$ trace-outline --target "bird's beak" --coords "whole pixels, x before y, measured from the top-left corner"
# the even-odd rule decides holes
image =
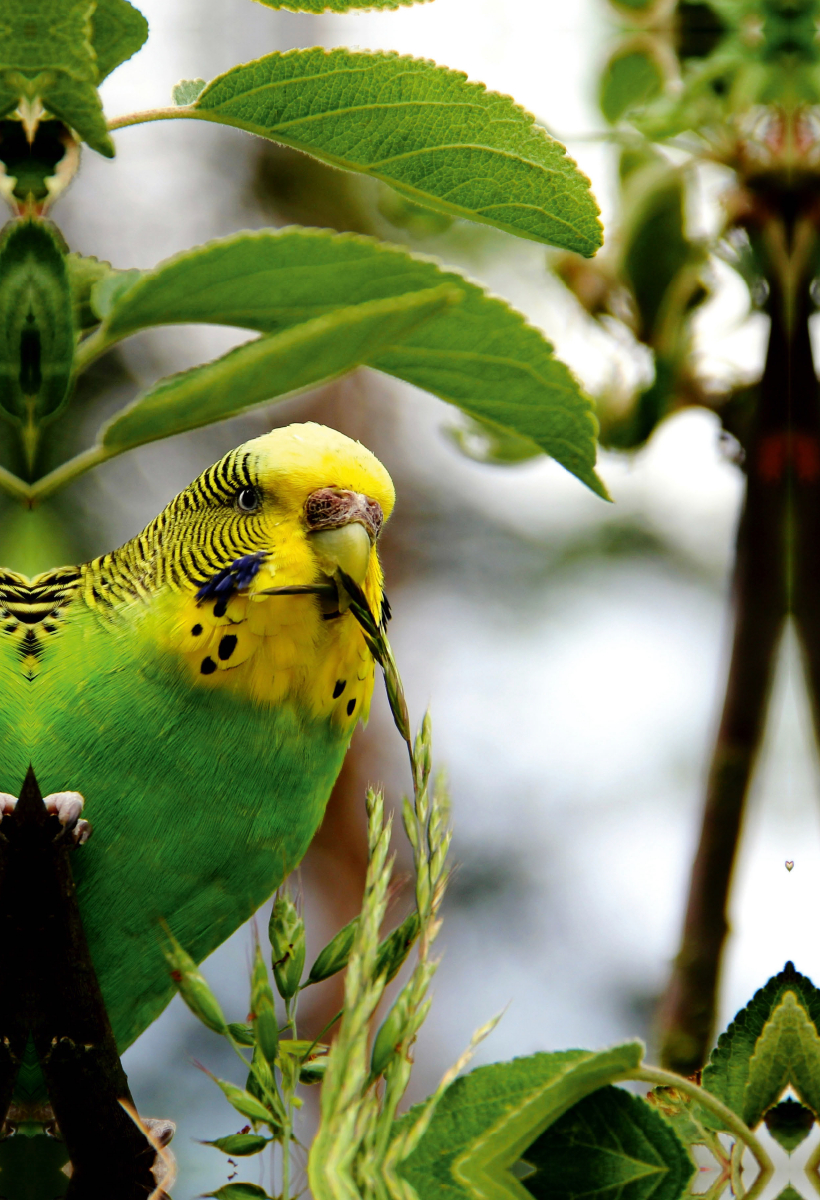
[[[380,505],[370,497],[350,490],[323,488],[310,495],[305,506],[305,518],[311,544],[327,574],[334,578],[340,569],[361,586],[365,583],[372,548],[381,530],[383,515]]]

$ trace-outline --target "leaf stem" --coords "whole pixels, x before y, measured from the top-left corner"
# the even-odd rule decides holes
[[[108,129],[112,131],[123,128],[153,121],[181,118],[195,118],[200,115],[193,111],[193,106],[181,106],[174,105],[166,107],[143,111],[124,115],[108,122]]]
[[[26,505],[31,507],[32,486],[4,467],[0,467],[0,490]]]
[[[774,1171],[773,1165],[765,1149],[755,1135],[735,1113],[713,1095],[687,1078],[659,1068],[643,1066],[624,1074],[621,1078],[647,1082],[657,1086],[670,1087],[686,1094],[704,1108],[713,1113],[733,1135],[749,1148],[759,1166],[759,1173],[753,1185],[745,1195],[745,1200],[756,1200],[767,1184]]]
[[[30,507],[34,507],[43,500],[80,476],[93,467],[106,461],[121,451],[112,451],[98,443],[65,462],[38,480],[27,488],[27,498]],[[0,486],[4,485],[0,479]]]

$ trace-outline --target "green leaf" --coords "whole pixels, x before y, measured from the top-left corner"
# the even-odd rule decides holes
[[[790,1097],[775,1105],[766,1112],[764,1120],[769,1133],[787,1153],[791,1154],[796,1147],[801,1144],[812,1130],[815,1120],[814,1112]]]
[[[644,1047],[637,1041],[596,1052],[577,1050],[541,1054],[480,1067],[454,1081],[445,1092],[428,1127],[415,1149],[399,1167],[400,1174],[415,1188],[420,1200],[476,1200],[529,1200],[529,1194],[512,1172],[522,1155],[544,1131],[585,1096],[631,1072],[640,1064]],[[396,1125],[401,1130],[418,1116],[417,1108],[404,1116]]]
[[[74,350],[73,300],[63,246],[52,226],[40,221],[26,220],[7,224],[0,245],[0,405],[7,413],[26,425],[53,414],[65,403],[71,380]]]
[[[251,1183],[240,1182],[226,1184],[214,1192],[204,1194],[208,1197],[212,1197],[216,1200],[270,1200],[268,1195],[262,1187]]]
[[[20,106],[31,124],[36,124],[37,103],[41,102],[46,110],[72,128],[94,149],[111,158],[114,153],[97,91],[97,61],[92,44],[94,0],[5,0],[3,12],[3,36],[0,42],[0,116]]]
[[[753,1129],[762,1119],[764,1114],[779,1098],[788,1085],[792,1086],[806,1105],[816,1113],[820,1113],[820,1039],[817,1030],[794,992],[789,990],[785,993],[764,1027],[749,1063],[749,1074],[745,1089],[743,1119]]]
[[[227,1155],[239,1157],[253,1155],[262,1151],[270,1142],[274,1140],[263,1135],[250,1133],[244,1134],[241,1133],[203,1142],[202,1144],[213,1146]]]
[[[193,80],[182,80],[173,87],[172,92],[172,97],[174,105],[184,106],[192,104],[198,97],[207,85],[205,80],[198,78]]]
[[[599,86],[599,102],[603,115],[608,122],[614,123],[631,108],[641,105],[657,95],[663,84],[663,76],[660,66],[654,57],[644,49],[628,49],[613,56],[604,69]]]
[[[148,36],[148,22],[140,11],[126,0],[97,0],[92,19],[91,41],[96,55],[97,83],[101,83],[110,73],[140,50]]]
[[[695,1167],[685,1147],[662,1116],[642,1099],[618,1088],[607,1086],[584,1098],[537,1138],[521,1155],[520,1167],[533,1169],[531,1174],[521,1174],[523,1185],[535,1200],[668,1200],[676,1200],[684,1194]]]
[[[101,319],[105,318],[113,306],[145,273],[135,268],[125,270],[113,270],[98,281],[93,288],[90,297],[91,306]]]
[[[92,289],[102,280],[121,274],[114,271],[110,264],[95,257],[86,257],[73,252],[65,258],[72,299],[75,327],[84,332],[100,323],[100,315],[92,303]]]
[[[160,381],[113,418],[102,432],[102,445],[111,452],[118,453],[135,446],[235,415],[254,406],[338,376],[362,364],[379,345],[391,344],[432,314],[460,297],[447,283],[427,291],[350,306],[278,334],[260,338],[236,349],[214,362]]]
[[[474,461],[508,466],[531,460],[541,453],[541,448],[531,439],[523,437],[489,421],[470,418],[460,425],[446,427],[444,431],[449,440],[467,457]]]
[[[598,211],[585,177],[559,144],[511,99],[468,81],[465,75],[425,60],[384,52],[314,49],[274,53],[233,69],[209,83],[190,110],[188,115],[232,125],[310,153],[334,166],[379,178],[418,202],[454,215],[485,223],[515,234],[592,256],[603,241]]]
[[[772,978],[737,1015],[726,1031],[721,1035],[702,1076],[702,1086],[717,1097],[743,1119],[747,1118],[746,1091],[751,1073],[751,1065],[759,1039],[786,992],[793,992],[816,1030],[820,1027],[820,992],[808,978],[797,972],[792,962],[787,962],[783,972]]]
[[[432,262],[365,237],[317,230],[291,229],[278,233],[239,234],[172,258],[144,276],[111,304],[104,334],[114,340],[147,325],[170,323],[222,323],[273,334],[344,307],[436,287],[445,282],[460,290],[462,303],[445,308],[394,345],[373,345],[366,358],[369,365],[427,390],[476,418],[529,438],[601,496],[607,493],[594,471],[597,424],[589,401],[544,336],[504,303],[453,272],[446,272]]]

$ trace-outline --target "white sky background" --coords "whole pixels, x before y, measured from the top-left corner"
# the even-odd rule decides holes
[[[574,571],[546,577],[521,597],[514,578],[508,608],[458,584],[458,573],[402,590],[392,635],[416,716],[432,701],[438,749],[452,776],[457,854],[479,899],[453,905],[441,940],[446,952],[418,1055],[417,1095],[430,1089],[479,1023],[513,1001],[478,1061],[574,1045],[598,1046],[645,1029],[644,1003],[662,987],[675,949],[713,721],[722,686],[726,575],[741,492],[740,474],[718,452],[715,419],[695,412],[668,422],[636,460],[604,455],[601,471],[617,503],[606,507],[553,463],[541,461],[512,470],[482,467],[459,456],[440,435],[445,406],[408,389],[398,391],[404,403],[398,438],[417,484],[487,516],[511,542],[522,539],[549,556],[581,537],[635,521],[666,545],[668,556],[587,557]],[[171,86],[182,77],[210,76],[273,49],[317,44],[396,49],[442,62],[513,96],[560,136],[591,180],[608,228],[614,204],[612,159],[606,147],[584,138],[603,127],[594,107],[594,81],[610,32],[601,0],[447,0],[390,13],[318,18],[281,15],[242,0],[142,0],[152,30],[148,46],[104,84],[108,115],[169,103]],[[74,248],[125,265],[149,266],[179,249],[262,221],[242,196],[253,142],[240,132],[182,121],[121,131],[114,165],[86,151],[82,175],[56,215]],[[820,956],[815,917],[820,897],[820,819],[816,771],[793,646],[783,662],[767,754],[756,786],[734,893],[734,928],[720,1008],[726,1020],[789,958],[820,982]],[[150,1115],[183,1117],[176,1149],[185,1169],[174,1195],[193,1196],[224,1181],[223,1160],[189,1141],[231,1131],[231,1111],[184,1057],[193,1033],[177,1001],[125,1059],[138,1102]],[[127,456],[95,476],[112,543],[140,528],[201,467],[262,426],[258,417]],[[589,388],[611,379],[618,362],[559,289],[546,283],[543,246],[508,239],[505,254],[488,254],[480,278],[543,327]],[[744,296],[728,272],[720,272],[720,293],[700,318],[699,352],[714,375],[753,374],[762,359],[765,325],[745,319]],[[236,334],[200,329],[156,332],[147,343],[151,371],[170,371],[227,349]],[[244,930],[205,967],[236,1020],[244,1016],[248,936]],[[455,543],[451,552],[469,579],[497,576],[496,546]],[[705,228],[720,180],[709,177],[693,220]],[[184,1113],[157,1109],[182,1096]],[[216,1038],[195,1045],[206,1062]],[[133,369],[146,371],[144,348]]]

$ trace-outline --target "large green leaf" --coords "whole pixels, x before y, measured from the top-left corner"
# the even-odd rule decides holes
[[[211,81],[191,106],[179,113],[235,126],[307,152],[335,166],[378,177],[416,201],[451,214],[492,225],[515,234],[592,256],[603,237],[589,183],[560,145],[509,97],[488,91],[482,84],[469,82],[463,74],[424,60],[388,53],[316,48],[273,54],[233,69]]]
[[[126,0],[97,0],[92,20],[92,44],[96,56],[97,82],[101,83],[111,72],[134,55],[146,41],[148,34],[148,22],[140,11]]]
[[[816,1029],[820,1028],[820,992],[809,979],[796,971],[792,963],[788,962],[783,971],[768,982],[737,1015],[726,1031],[721,1035],[702,1076],[702,1086],[717,1097],[743,1119],[747,1119],[747,1090],[758,1043],[765,1028],[788,991],[798,998],[808,1018]]]
[[[0,44],[0,115],[5,115],[21,105],[32,121],[39,101],[46,110],[74,129],[90,146],[109,157],[114,153],[97,91],[97,64],[92,42],[92,18],[95,6],[94,0],[4,0]]]
[[[0,246],[0,407],[24,426],[35,426],[38,420],[54,413],[65,401],[71,381],[74,349],[74,328],[72,295],[62,245],[52,228],[44,222],[27,220],[7,224]]]
[[[292,228],[279,233],[240,234],[185,253],[160,265],[112,298],[95,293],[99,312],[109,308],[101,336],[116,340],[150,324],[207,322],[227,324],[273,334],[350,305],[405,295],[447,283],[459,289],[463,299],[392,345],[374,345],[366,360],[369,365],[425,389],[479,419],[530,438],[597,493],[607,495],[594,470],[597,426],[590,403],[543,335],[508,306],[454,272],[446,272],[431,261],[361,236]]]
[[[743,1119],[753,1129],[790,1084],[808,1108],[820,1115],[820,1039],[816,1028],[795,992],[790,990],[785,992],[763,1029],[749,1063],[749,1075],[745,1089]]]
[[[513,1172],[521,1157],[543,1132],[586,1095],[626,1075],[640,1064],[644,1047],[637,1041],[595,1053],[579,1050],[541,1054],[480,1067],[452,1083],[439,1102],[431,1122],[415,1149],[400,1166],[400,1174],[413,1186],[421,1200],[530,1200],[530,1195]],[[414,1109],[399,1122],[399,1129],[414,1119]]]
[[[160,381],[120,413],[104,429],[101,440],[107,452],[118,453],[135,446],[241,413],[250,407],[340,375],[365,362],[373,348],[393,342],[444,307],[460,300],[460,292],[445,283],[437,287],[407,295],[348,306],[278,334],[265,336],[237,348],[216,361]]]
[[[532,1174],[521,1173],[523,1185],[535,1200],[680,1200],[695,1169],[694,1162],[668,1122],[642,1099],[615,1087],[607,1086],[582,1099],[534,1141],[521,1155],[521,1168],[532,1168]]]

